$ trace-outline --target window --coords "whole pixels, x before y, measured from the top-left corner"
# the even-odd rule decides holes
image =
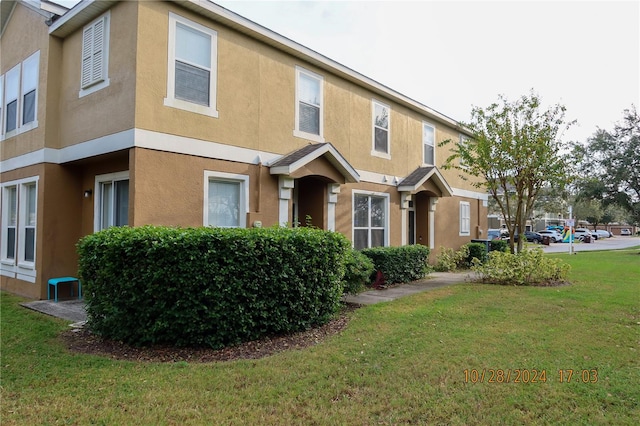
[[[17,186],[7,186],[3,188],[2,213],[2,220],[3,224],[2,233],[2,260],[15,260],[17,227],[17,208],[18,204],[17,191]]]
[[[390,116],[390,109],[387,105],[372,100],[373,120],[373,147],[372,154],[378,156],[382,156],[385,158],[389,158],[390,150],[389,144]]]
[[[382,194],[354,192],[353,199],[353,240],[354,248],[359,249],[388,245],[388,208],[389,200],[388,195]]]
[[[96,232],[114,226],[123,226],[128,225],[129,195],[129,171],[96,176],[94,215],[94,229]]]
[[[460,236],[466,236],[470,235],[470,203],[466,202],[460,202]]]
[[[316,141],[324,142],[323,135],[323,77],[299,67],[296,67],[296,108],[295,113],[296,127],[293,135]]]
[[[21,124],[25,125],[36,122],[37,100],[37,94],[39,70],[39,51],[25,60],[22,65],[22,119]]]
[[[459,145],[462,147],[467,147],[468,143],[469,143],[469,139],[467,136],[460,134],[459,139]],[[466,165],[461,157],[460,159],[460,167],[466,168],[467,166],[468,168],[467,163]]]
[[[4,75],[0,75],[0,135],[4,135],[4,128],[3,124],[4,122],[3,118],[4,104]]]
[[[100,17],[88,25],[83,28],[81,71],[81,88],[79,96],[82,97],[108,86],[109,85],[108,72],[109,40],[110,14],[108,11],[106,14]]]
[[[217,117],[218,113],[216,108],[217,50],[217,32],[213,30],[174,14],[169,13],[169,30],[167,96],[164,101],[165,106],[182,109],[201,114]]]
[[[429,165],[435,165],[435,127],[429,123],[423,122],[423,163]]]
[[[8,71],[6,75],[5,100],[5,132],[8,134],[16,130],[18,126],[18,101],[20,85],[20,64]]]
[[[2,219],[0,255],[0,272],[4,275],[30,281],[35,281],[36,238],[37,222],[37,178],[27,178],[22,180],[4,183],[2,187]]]
[[[4,122],[2,129],[2,133],[9,137],[13,136],[18,133],[30,130],[37,127],[37,101],[39,66],[39,60],[40,52],[37,51],[21,63],[17,65],[7,72],[3,79],[0,75],[0,124]]]
[[[205,171],[204,213],[203,221],[205,226],[224,227],[246,227],[246,219],[249,204],[248,193],[249,177],[245,175],[238,175],[219,172]]]

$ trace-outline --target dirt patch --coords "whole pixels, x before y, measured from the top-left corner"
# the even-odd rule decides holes
[[[306,348],[320,343],[329,337],[338,334],[345,329],[350,318],[350,313],[360,305],[347,304],[334,319],[325,325],[294,334],[269,337],[218,350],[203,348],[181,348],[165,346],[134,347],[121,342],[104,339],[94,334],[87,328],[74,329],[65,332],[60,336],[67,348],[72,352],[105,356],[112,359],[147,362],[182,362],[199,363],[229,361],[244,359],[257,359],[272,355],[283,351]]]

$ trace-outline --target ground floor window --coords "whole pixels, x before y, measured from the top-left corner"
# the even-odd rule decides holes
[[[245,175],[241,175],[219,172],[205,171],[204,212],[203,221],[205,226],[224,227],[246,227],[246,219],[249,204],[248,195],[249,177]]]
[[[384,194],[370,193],[362,193],[354,192],[353,199],[353,240],[354,248],[359,249],[388,245],[388,218],[389,200],[388,195]]]
[[[12,277],[15,273],[35,276],[37,216],[37,189],[38,178],[27,178],[2,184],[2,206],[1,210],[2,226],[0,230],[0,261],[3,273],[9,272]]]
[[[95,217],[94,226],[96,232],[114,226],[123,226],[128,225],[129,197],[129,171],[96,176]]]
[[[466,202],[460,202],[460,236],[466,236],[470,235],[470,203]]]

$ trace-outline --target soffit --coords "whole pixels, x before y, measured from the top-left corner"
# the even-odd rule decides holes
[[[64,15],[54,22],[49,29],[49,34],[59,37],[64,38],[71,34],[103,13],[112,7],[118,1],[112,0],[84,0],[76,5]]]

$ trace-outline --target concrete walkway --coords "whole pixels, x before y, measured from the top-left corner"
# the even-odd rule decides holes
[[[424,279],[405,284],[398,284],[382,290],[368,290],[356,295],[345,295],[342,300],[348,303],[352,303],[362,305],[369,305],[378,303],[391,301],[401,297],[431,290],[451,285],[470,281],[471,276],[469,272],[458,273],[444,272],[433,272]]]
[[[356,295],[348,295],[343,297],[344,302],[362,305],[369,305],[377,303],[392,301],[400,297],[443,287],[458,283],[469,281],[469,272],[461,273],[433,272],[425,279],[409,283],[396,285],[386,289],[380,290],[369,290]],[[81,322],[86,321],[87,317],[84,300],[73,299],[56,302],[52,300],[43,300],[21,303],[22,306],[52,316],[75,322]]]
[[[27,308],[49,315],[71,321],[78,322],[86,321],[87,317],[85,306],[85,302],[82,300],[75,299],[56,302],[53,300],[41,300],[23,303],[20,305]]]

